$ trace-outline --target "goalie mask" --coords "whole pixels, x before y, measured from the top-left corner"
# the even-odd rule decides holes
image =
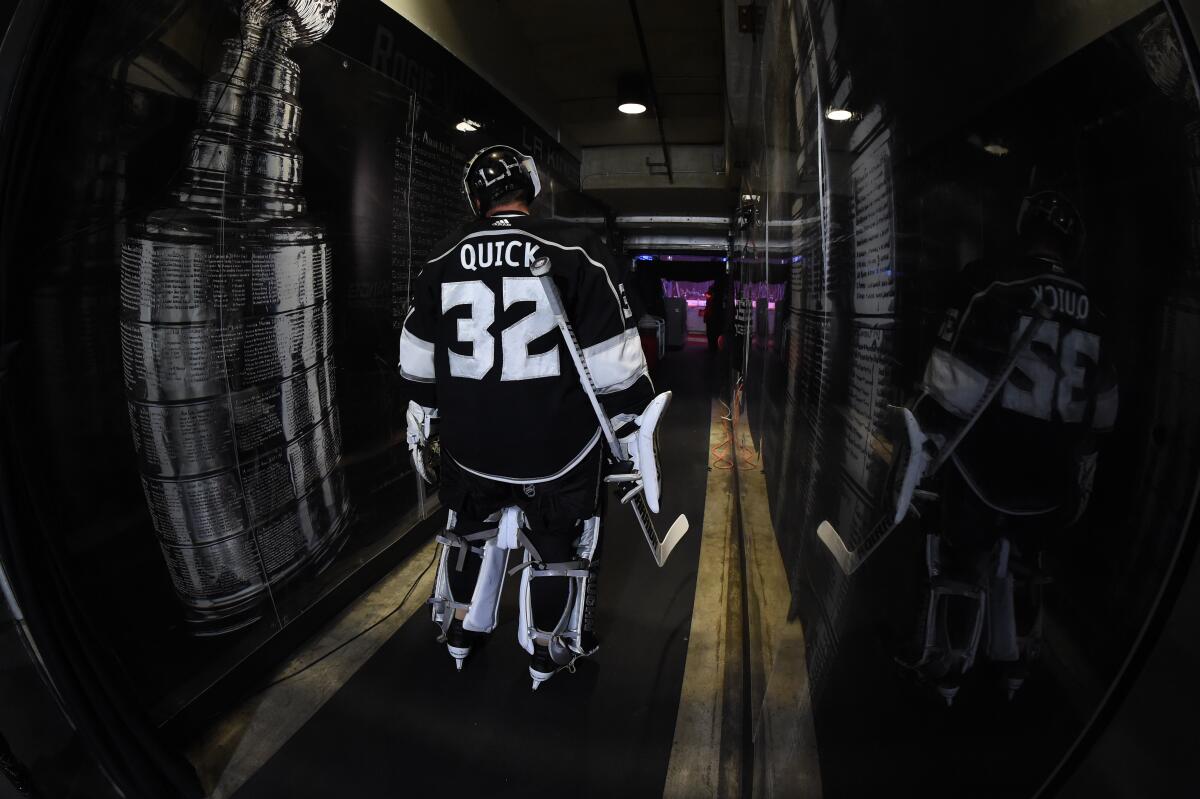
[[[1018,235],[1026,242],[1038,241],[1052,245],[1060,252],[1066,262],[1074,261],[1082,252],[1085,236],[1083,220],[1073,203],[1064,195],[1057,191],[1045,190],[1026,196],[1022,202],[1017,221]]]
[[[541,185],[534,159],[509,146],[497,145],[480,150],[468,161],[463,178],[463,188],[474,215],[482,217],[504,196],[514,192],[522,192],[526,203],[531,203],[540,193]]]

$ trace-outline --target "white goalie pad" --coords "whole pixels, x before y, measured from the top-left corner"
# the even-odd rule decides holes
[[[499,545],[499,526],[460,536],[453,533],[457,517],[450,510],[446,534],[437,537],[440,549],[433,597],[429,600],[432,607],[432,620],[445,632],[457,610],[465,610],[462,629],[475,632],[489,633],[497,626],[500,596],[507,564],[508,550]],[[478,577],[469,602],[456,601],[452,593],[449,580],[450,570],[460,568],[468,553],[482,558]],[[488,518],[487,522],[499,522],[501,513]]]
[[[638,474],[637,480],[645,498],[646,503],[652,513],[658,513],[660,509],[661,487],[661,473],[658,454],[657,427],[671,400],[673,394],[668,391],[656,395],[636,419],[637,427],[635,431],[618,440],[625,456],[633,461],[635,469]]]
[[[985,586],[973,581],[953,579],[946,576],[941,551],[941,541],[936,535],[926,535],[926,561],[929,578],[929,597],[922,626],[923,650],[917,667],[938,659],[955,666],[961,674],[968,672],[975,662],[984,627],[987,598]]]
[[[555,663],[561,666],[569,663],[577,657],[589,654],[583,650],[581,640],[585,627],[585,617],[594,610],[589,603],[589,595],[593,576],[590,565],[596,550],[600,532],[600,517],[591,517],[583,522],[583,529],[575,546],[576,559],[568,562],[535,565],[529,547],[525,549],[519,594],[519,610],[518,639],[523,648],[532,655],[536,644],[546,647]],[[548,577],[567,577],[570,581],[567,601],[554,630],[537,629],[534,619],[530,592],[532,580]]]

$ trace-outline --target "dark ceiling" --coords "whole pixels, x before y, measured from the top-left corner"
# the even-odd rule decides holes
[[[564,133],[584,148],[604,146],[659,143],[659,132],[653,109],[635,118],[617,112],[617,82],[624,73],[645,73],[631,4],[623,0],[496,0],[510,18],[520,20],[527,49],[519,57],[527,57],[548,91]],[[718,0],[636,0],[668,144],[722,144],[724,133],[722,3]]]
[[[731,212],[735,199],[734,181],[727,174],[725,71],[725,19],[733,7],[732,0],[495,0],[506,16],[521,21],[527,61],[546,94],[544,106],[555,116],[563,139],[581,146],[583,190],[620,218],[705,217],[692,224],[709,228]],[[619,79],[632,73],[646,80],[648,112],[636,117],[617,111]],[[644,59],[639,33],[639,21],[646,54]],[[652,103],[657,95],[658,116]]]

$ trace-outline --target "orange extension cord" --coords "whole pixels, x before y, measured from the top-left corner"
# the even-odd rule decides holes
[[[741,399],[743,395],[743,384],[739,381],[732,399],[732,408],[727,405],[727,414],[721,418],[726,421],[726,435],[723,441],[711,448],[712,461],[711,468],[727,470],[734,468],[733,453],[735,447],[734,440],[740,415]],[[736,447],[738,453],[741,458],[740,467],[757,467],[759,462],[759,455],[751,446],[739,443]]]

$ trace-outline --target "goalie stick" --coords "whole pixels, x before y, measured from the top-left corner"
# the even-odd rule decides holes
[[[544,257],[536,260],[530,267],[531,273],[538,278],[549,303],[553,316],[566,341],[568,351],[580,377],[580,382],[592,406],[613,459],[618,465],[625,461],[611,423],[599,401],[594,381],[583,357],[582,349],[566,315],[561,297],[550,273],[550,258]],[[660,538],[644,498],[640,492],[622,498],[632,509],[657,565],[662,567],[679,541],[688,530],[690,524],[682,513],[669,528],[665,537]]]
[[[1049,316],[1050,312],[1043,303],[1039,302],[1034,306],[1034,315],[1011,351],[1002,371],[988,383],[975,408],[965,423],[946,444],[930,466],[927,476],[932,476],[943,466],[988,407],[1011,375],[1021,354],[1027,347],[1042,324]],[[899,525],[905,517],[886,514],[876,523],[854,550],[848,548],[844,540],[830,521],[826,520],[820,523],[817,530],[818,537],[847,576],[852,575],[862,564]],[[928,498],[936,495],[917,490],[914,495]],[[916,459],[910,455],[910,464]]]

